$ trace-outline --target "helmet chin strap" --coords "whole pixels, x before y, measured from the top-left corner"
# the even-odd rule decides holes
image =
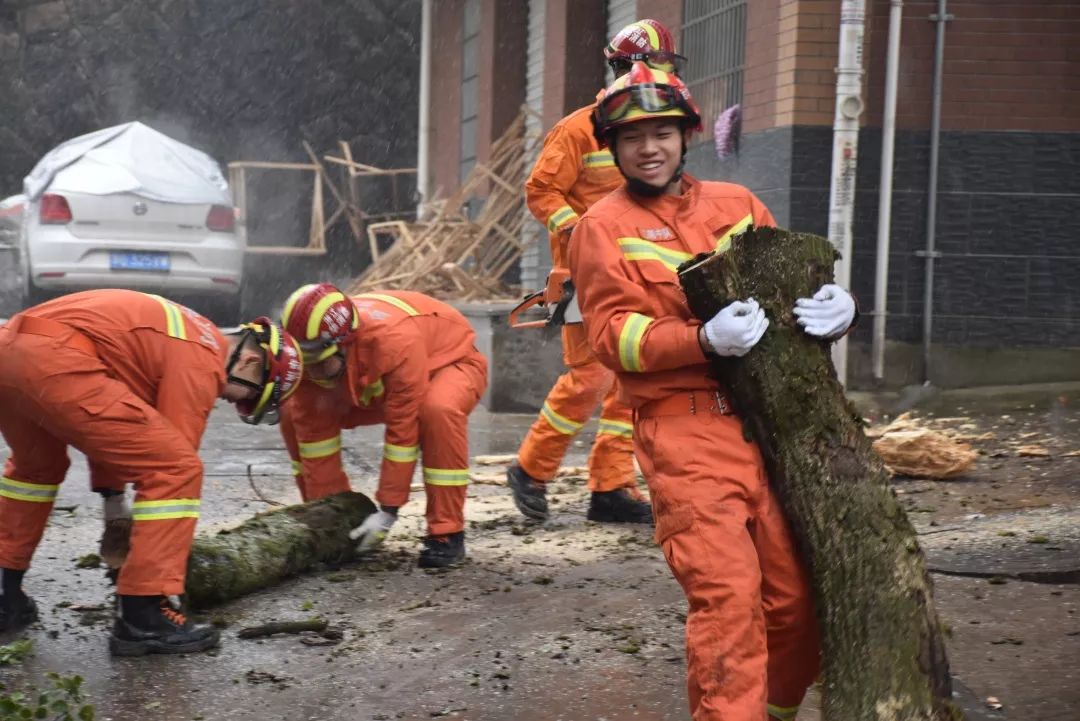
[[[631,193],[645,197],[658,197],[664,194],[671,184],[680,180],[684,171],[686,162],[687,146],[685,140],[683,141],[680,161],[673,174],[666,182],[658,186],[627,175],[619,163],[615,145],[615,140],[613,136],[608,143],[616,166],[627,180],[627,188]]]

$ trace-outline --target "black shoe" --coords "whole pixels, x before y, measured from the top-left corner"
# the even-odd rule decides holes
[[[139,596],[121,595],[119,599],[120,612],[115,622],[110,642],[110,652],[115,656],[139,656],[156,653],[163,654],[179,654],[203,651],[216,647],[219,642],[219,632],[211,626],[192,623],[184,614],[174,608],[169,599],[163,596]]]
[[[524,515],[535,520],[544,521],[548,516],[548,508],[545,485],[528,475],[519,464],[513,464],[507,470],[507,481],[512,491],[515,504]]]
[[[15,631],[26,627],[38,620],[38,614],[35,602],[20,589],[10,594],[10,600],[8,595],[0,595],[0,632]]]
[[[465,559],[465,535],[463,530],[459,532],[440,537],[428,536],[423,539],[423,548],[419,555],[418,564],[420,568],[442,568],[456,565]]]
[[[626,489],[619,489],[611,491],[592,493],[587,514],[587,520],[599,522],[614,522],[652,524],[653,520],[651,505],[647,502],[635,499]]]

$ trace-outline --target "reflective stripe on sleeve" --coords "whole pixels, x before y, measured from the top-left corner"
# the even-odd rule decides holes
[[[384,459],[389,461],[401,463],[408,463],[415,462],[419,456],[419,446],[403,446],[385,443],[383,455]]]
[[[631,237],[617,238],[617,242],[625,259],[631,261],[654,261],[659,262],[674,273],[680,264],[692,258],[693,254],[665,247],[641,238]]]
[[[364,293],[355,297],[360,298],[365,298],[377,300],[387,303],[396,307],[411,316],[417,316],[421,314],[415,308],[405,301],[387,294],[373,293]]]
[[[558,413],[546,402],[542,405],[541,416],[557,431],[565,435],[574,435],[583,427],[584,423],[573,421]]]
[[[741,232],[751,225],[753,221],[752,215],[748,214],[736,223],[721,236],[717,239],[716,252],[724,252],[730,248],[732,237]]]
[[[341,436],[339,434],[331,438],[313,442],[299,442],[299,451],[302,459],[317,459],[333,455],[341,450]]]
[[[159,295],[148,294],[160,303],[165,313],[166,319],[166,331],[168,336],[183,340],[187,340],[186,328],[183,315],[179,307],[174,303]]]
[[[641,344],[645,333],[648,327],[654,320],[650,317],[636,313],[630,313],[626,320],[619,337],[619,356],[622,367],[626,370],[632,372],[642,372],[641,357]]]
[[[132,517],[135,522],[169,520],[183,518],[199,518],[200,512],[200,499],[168,499],[166,500],[144,501],[136,501],[132,506]]]
[[[14,500],[35,503],[51,503],[55,501],[59,488],[59,484],[37,484],[18,481],[8,477],[0,477],[0,496]]]
[[[547,221],[547,227],[549,231],[553,233],[561,227],[572,220],[576,221],[579,216],[569,205],[564,205],[551,214]]]
[[[429,485],[440,486],[467,486],[469,483],[468,469],[440,469],[424,467],[423,472],[424,482]]]
[[[611,152],[607,150],[588,152],[583,155],[584,167],[589,168],[615,167],[615,163],[614,158]]]

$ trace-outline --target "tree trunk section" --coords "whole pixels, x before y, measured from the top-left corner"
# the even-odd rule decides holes
[[[196,537],[189,560],[186,584],[187,601],[195,608],[206,608],[273,585],[287,578],[309,570],[321,563],[333,563],[347,560],[354,555],[355,542],[349,539],[348,532],[377,510],[374,504],[364,493],[346,492],[310,502],[261,513],[237,527],[206,537]]]
[[[830,361],[830,345],[803,333],[792,311],[797,297],[809,297],[832,278],[837,253],[825,238],[770,228],[752,228],[735,237],[728,252],[697,257],[680,267],[680,278],[693,314],[704,322],[732,301],[754,297],[765,311],[771,325],[758,345],[743,358],[715,358],[713,372],[729,390],[733,404],[763,454],[772,485],[779,496],[812,577],[823,649],[822,704],[826,721],[943,721],[963,718],[951,701],[951,685],[943,635],[933,603],[931,582],[916,535],[890,485],[889,476],[864,433],[862,419],[847,400]]]

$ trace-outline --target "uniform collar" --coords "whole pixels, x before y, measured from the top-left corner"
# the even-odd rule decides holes
[[[699,197],[701,184],[698,180],[689,174],[684,172],[681,179],[682,187],[682,194],[678,196],[671,195],[666,193],[655,197],[646,197],[627,192],[630,198],[636,203],[666,221],[672,220],[680,213],[693,206]]]

